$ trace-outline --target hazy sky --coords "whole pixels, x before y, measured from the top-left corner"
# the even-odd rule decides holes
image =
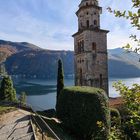
[[[78,6],[81,0],[0,0],[0,39],[20,42],[20,41],[33,43],[43,48],[49,49],[66,50],[73,50],[73,38],[70,36],[77,31],[77,18],[75,14],[78,8]],[[106,8],[109,6],[113,8],[120,9],[131,9],[131,0],[100,0],[100,4],[103,8],[103,13],[101,16],[101,28],[104,29],[110,30],[110,33],[108,35],[108,49],[113,48],[120,47],[128,42],[129,38],[129,34],[133,31],[136,32],[130,25],[129,23],[122,19],[115,18],[114,16],[107,12]]]

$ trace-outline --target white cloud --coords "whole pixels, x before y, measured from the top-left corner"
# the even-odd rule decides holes
[[[128,42],[132,44],[133,46],[134,44],[134,42],[130,40],[128,36],[126,36],[118,34],[119,35],[115,34],[117,35],[113,34],[112,36],[111,33],[108,37],[108,49],[111,49],[125,46]]]
[[[0,23],[0,38],[3,39],[15,41],[27,41],[35,44],[47,49],[55,49],[59,50],[62,49],[69,50],[73,50],[73,38],[70,36],[77,31],[77,18],[75,13],[78,8],[78,4],[80,3],[80,0],[74,1],[76,0],[69,0],[71,1],[63,0],[54,0],[56,1],[48,0],[41,0],[37,1],[33,0],[27,1],[29,0],[10,0],[10,4],[7,5],[9,10],[6,9],[6,5],[0,7],[0,19],[2,19]],[[112,15],[106,11],[107,6],[111,6],[114,8],[130,8],[130,3],[129,2],[124,5],[122,4],[122,0],[117,1],[115,0],[109,0],[107,1],[103,0],[100,2],[103,7],[103,14],[101,17],[101,27],[104,29],[110,30],[110,33],[108,35],[108,48],[112,48],[121,47],[124,43],[129,41],[129,34],[137,31],[130,27],[129,23],[121,19],[117,19]],[[0,4],[2,4],[1,2],[0,0]]]

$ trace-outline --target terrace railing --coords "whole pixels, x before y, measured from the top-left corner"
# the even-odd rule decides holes
[[[12,106],[16,106],[17,107],[25,110],[28,111],[32,112],[31,118],[32,122],[36,124],[36,125],[39,129],[42,135],[42,140],[45,140],[45,133],[49,131],[50,134],[57,140],[61,140],[57,135],[47,123],[41,115],[39,115],[35,109],[33,109],[32,105],[28,104],[23,104],[19,102],[14,102],[2,101],[4,102],[0,102],[0,105]]]

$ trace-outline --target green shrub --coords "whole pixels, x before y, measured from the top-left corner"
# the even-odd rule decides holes
[[[111,108],[110,109],[111,122],[111,126],[109,140],[121,140],[125,139],[124,131],[122,130],[121,123],[121,116],[119,111],[117,110],[119,109]]]
[[[99,139],[96,137],[100,136],[100,140],[106,140],[108,136],[109,130],[110,118],[108,104],[108,99],[104,91],[100,89],[89,87],[69,87],[63,89],[58,99],[57,105],[56,106],[57,116],[62,122],[65,128],[66,128],[83,140],[92,140],[90,139],[95,138]]]
[[[120,117],[120,113],[119,113],[118,109],[112,108],[110,108],[110,113],[112,117]]]
[[[120,125],[121,123],[121,118],[120,114],[118,110],[114,108],[110,108],[111,124],[111,126]]]

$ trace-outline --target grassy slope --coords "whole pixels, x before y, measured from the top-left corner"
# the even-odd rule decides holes
[[[7,113],[16,109],[15,107],[10,107],[4,106],[0,106],[0,115],[5,114],[3,113]]]

